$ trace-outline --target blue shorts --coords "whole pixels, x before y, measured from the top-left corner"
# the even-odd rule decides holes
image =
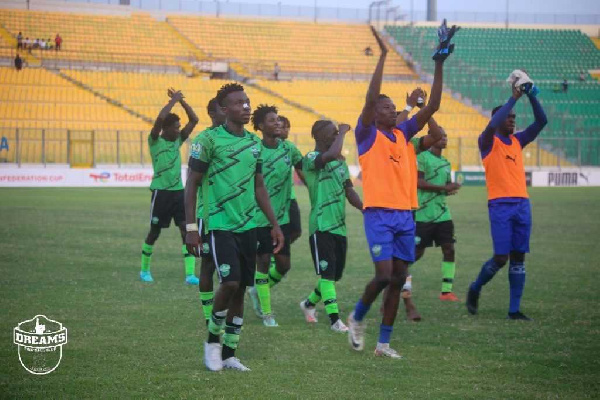
[[[512,251],[523,253],[528,253],[530,249],[529,244],[532,224],[531,209],[529,199],[520,199],[515,202],[505,202],[497,201],[488,204],[491,233],[494,247],[494,254],[501,255],[507,255]]]
[[[363,211],[365,232],[373,262],[388,260],[395,258],[410,262],[415,262],[415,224],[412,211],[398,210],[378,208],[368,208]]]

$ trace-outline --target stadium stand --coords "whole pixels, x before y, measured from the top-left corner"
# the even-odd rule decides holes
[[[280,21],[233,20],[229,19],[170,16],[167,21],[205,53],[209,57],[239,61],[249,67],[249,71],[265,76],[272,76],[276,61],[280,67],[282,78],[293,76],[341,76],[370,76],[378,58],[365,56],[365,48],[377,49],[377,44],[367,25],[318,24],[311,23]],[[387,77],[414,77],[413,73],[401,57],[394,53],[389,52]]]
[[[455,37],[456,49],[452,60],[448,63],[446,85],[486,110],[490,110],[510,96],[510,89],[505,81],[511,70],[517,66],[528,71],[542,92],[540,100],[550,117],[543,136],[568,139],[593,137],[600,128],[600,84],[590,76],[589,71],[600,67],[600,52],[589,37],[576,30],[502,29],[466,28]],[[433,64],[429,62],[435,43],[435,28],[425,27],[389,26],[385,29],[422,67],[424,71],[431,73]],[[567,146],[566,157],[572,159],[583,157],[583,162],[598,165],[600,148],[597,141],[585,141],[581,143],[594,143],[592,148],[585,148],[582,156],[576,143],[572,142],[571,147]],[[520,102],[516,108],[518,126],[523,126],[532,119],[531,108],[524,102]],[[564,90],[562,83],[566,78],[569,89]],[[579,81],[582,73],[585,80]]]
[[[143,13],[132,14],[131,17],[119,16],[99,15],[0,9],[0,22],[15,38],[19,31],[31,38],[49,38],[53,40],[58,32],[64,40],[61,51],[38,51],[33,54],[48,60],[60,60],[64,62],[76,60],[99,63],[115,63],[157,65],[176,65],[196,54],[186,41],[181,40],[165,22],[160,22]]]

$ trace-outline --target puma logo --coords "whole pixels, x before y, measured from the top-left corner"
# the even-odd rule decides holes
[[[399,161],[395,159],[391,154],[389,157],[390,160],[396,163],[399,163]],[[399,156],[398,158],[400,158]]]
[[[506,155],[506,159],[512,160],[516,165],[516,157],[511,157],[510,155]]]

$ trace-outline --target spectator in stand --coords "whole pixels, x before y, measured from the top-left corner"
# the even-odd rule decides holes
[[[277,82],[280,71],[280,68],[277,62],[276,62],[274,66],[274,78]]]
[[[369,46],[367,46],[364,50],[365,57],[366,56],[373,56],[373,51],[371,47]]]
[[[566,78],[563,80],[562,87],[562,91],[565,93],[569,92],[568,91],[568,82]]]
[[[40,39],[38,38],[36,38],[32,46],[33,49],[37,49],[40,48]]]
[[[23,64],[23,60],[17,52],[16,58],[15,56],[14,64],[17,71],[20,71],[22,68]]]
[[[52,43],[51,37],[50,39],[49,37],[47,40],[46,46],[47,44],[47,49],[49,50],[53,48]]]
[[[42,37],[39,42],[39,46],[41,50],[45,50],[47,47],[45,40]]]
[[[27,50],[31,53],[32,46],[33,44],[33,40],[27,37],[24,42],[23,48]]]
[[[23,47],[23,37],[22,32],[19,32],[17,36],[17,49],[22,49]]]
[[[55,49],[56,51],[61,50],[61,45],[63,40],[61,36],[57,33],[55,39]]]

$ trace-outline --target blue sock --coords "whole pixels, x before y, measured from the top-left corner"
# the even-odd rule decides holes
[[[362,299],[359,299],[359,300],[356,304],[354,311],[354,319],[357,321],[362,321],[364,317],[369,310],[370,309],[370,305],[365,305],[362,301]]]
[[[390,337],[392,333],[393,329],[393,326],[390,326],[382,324],[380,326],[379,340],[377,341],[380,343],[389,343],[390,341]]]
[[[494,258],[489,259],[491,260],[486,261],[483,265],[479,274],[476,280],[471,284],[470,288],[476,292],[480,292],[482,287],[493,278],[495,274],[499,271],[502,266],[497,264],[494,260]]]
[[[509,277],[510,293],[510,299],[509,312],[512,313],[518,312],[520,309],[520,303],[525,283],[526,273],[524,263],[518,262],[511,262],[510,264],[508,276]]]

